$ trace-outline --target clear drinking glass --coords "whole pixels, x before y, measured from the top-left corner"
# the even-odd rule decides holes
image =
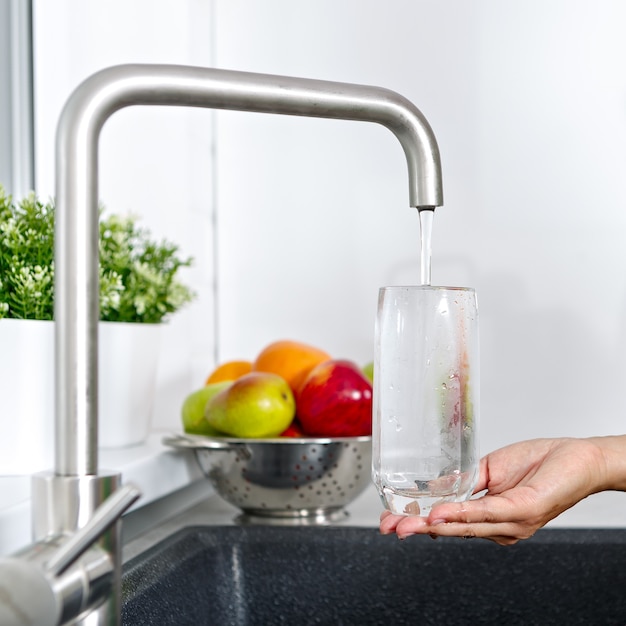
[[[478,314],[475,289],[468,288],[427,286],[384,287],[379,292],[374,370],[373,478],[385,507],[396,514],[427,516],[433,506],[442,502],[463,501],[471,496],[478,477],[479,359]]]

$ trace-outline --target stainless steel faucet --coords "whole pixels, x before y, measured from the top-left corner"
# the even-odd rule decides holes
[[[443,204],[440,159],[435,136],[423,115],[409,100],[390,90],[375,87],[298,78],[182,66],[158,65],[124,65],[104,69],[85,80],[71,95],[62,112],[56,136],[55,358],[56,388],[55,420],[56,448],[54,472],[36,475],[33,480],[33,512],[35,540],[42,544],[61,537],[71,537],[92,518],[97,507],[118,487],[120,475],[99,471],[97,434],[98,296],[98,142],[101,129],[108,118],[119,109],[135,105],[164,105],[236,110],[372,122],[385,126],[399,139],[408,164],[409,206],[431,210]],[[93,607],[99,623],[119,623],[120,546],[113,526],[100,541],[101,549],[112,561],[118,580],[97,590],[95,574],[80,613]],[[66,575],[83,560],[83,567],[97,559],[84,556],[60,572]],[[74,620],[78,613],[66,610],[63,615]]]

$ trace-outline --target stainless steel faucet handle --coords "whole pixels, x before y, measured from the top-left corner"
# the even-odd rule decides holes
[[[53,626],[66,621],[68,616],[75,616],[83,610],[82,595],[89,586],[89,566],[79,568],[78,573],[73,570],[64,576],[64,572],[100,538],[140,496],[140,491],[132,484],[118,489],[102,504],[95,510],[93,515],[85,525],[69,536],[55,535],[32,545],[15,555],[0,559],[0,625],[5,626]],[[113,575],[114,566],[108,557],[103,561],[103,551],[97,551],[91,556],[99,575]]]
[[[103,503],[97,508],[89,521],[58,548],[46,563],[46,569],[50,574],[59,575],[64,571],[92,545],[109,527],[113,525],[130,506],[140,497],[141,493],[138,488],[130,484],[117,490]]]
[[[4,626],[21,626],[26,625],[53,626],[61,622],[62,607],[59,597],[55,592],[51,581],[42,568],[35,562],[18,557],[5,557],[0,560],[0,623]]]

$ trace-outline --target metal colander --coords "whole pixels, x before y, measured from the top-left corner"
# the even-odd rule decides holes
[[[319,524],[330,523],[348,515],[343,508],[358,496],[371,482],[371,437],[335,438],[300,438],[246,439],[177,435],[164,439],[164,443],[176,448],[193,449],[202,471],[210,480],[219,495],[242,511],[240,522]]]

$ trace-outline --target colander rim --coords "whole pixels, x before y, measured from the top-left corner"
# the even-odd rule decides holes
[[[285,437],[263,438],[242,438],[223,436],[193,435],[185,433],[177,433],[170,437],[165,437],[162,442],[167,445],[178,447],[193,447],[196,443],[198,448],[206,447],[212,443],[217,444],[226,444],[230,446],[241,446],[261,444],[293,445],[298,444],[310,445],[315,444],[350,443],[348,444],[367,443],[372,443],[372,436],[344,437]]]

